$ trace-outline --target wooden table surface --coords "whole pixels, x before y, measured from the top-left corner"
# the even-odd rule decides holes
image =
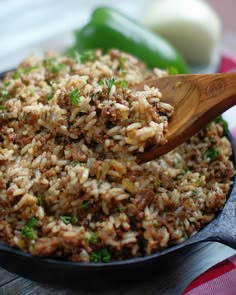
[[[162,295],[180,295],[186,286],[197,276],[218,262],[236,253],[236,251],[228,247],[216,242],[208,242],[197,245],[190,249],[188,248],[181,254],[177,254],[172,261],[166,261],[172,267],[162,272],[154,273],[151,279],[145,279],[122,286],[116,286],[112,289],[103,292],[99,291],[85,291],[81,290],[79,285],[75,288],[71,289],[39,283],[18,276],[0,268],[0,295],[31,295],[40,295],[38,294],[47,295],[55,294],[58,295],[72,295],[76,294],[81,295],[90,295],[94,294],[115,295],[121,294],[132,295],[149,295],[153,294]]]

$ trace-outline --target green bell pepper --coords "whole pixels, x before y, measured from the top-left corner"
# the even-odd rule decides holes
[[[116,48],[131,54],[135,56],[146,63],[149,68],[158,67],[164,69],[174,69],[179,73],[187,73],[189,70],[185,62],[178,52],[165,40],[161,37],[151,32],[147,29],[129,18],[115,9],[107,7],[100,7],[95,9],[92,15],[90,22],[80,30],[76,31],[76,43],[75,48],[80,52],[87,50],[99,48],[105,53],[107,51],[112,48]]]

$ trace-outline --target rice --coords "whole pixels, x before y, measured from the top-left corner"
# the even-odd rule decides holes
[[[156,69],[148,71],[142,63],[132,56],[116,50],[111,50],[105,56],[98,51],[90,53],[90,59],[80,65],[70,57],[60,56],[55,53],[48,53],[42,58],[31,57],[22,62],[15,72],[9,73],[0,84],[1,105],[0,118],[0,240],[12,246],[37,256],[61,257],[70,261],[95,262],[106,262],[147,255],[158,251],[189,238],[214,218],[217,213],[224,206],[234,172],[233,164],[231,160],[232,149],[229,141],[224,135],[224,124],[213,122],[175,150],[153,161],[143,164],[137,162],[136,155],[151,144],[165,144],[169,119],[174,111],[172,106],[162,102],[161,89],[145,87],[143,91],[134,91],[129,87],[149,78],[163,76],[169,73]]]

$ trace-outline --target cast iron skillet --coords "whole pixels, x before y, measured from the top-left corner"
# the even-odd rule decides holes
[[[222,243],[236,249],[236,178],[235,176],[233,185],[227,201],[222,211],[218,213],[214,220],[201,229],[197,234],[180,244],[172,246],[157,253],[148,256],[107,263],[86,263],[65,261],[58,259],[51,259],[36,257],[0,243],[0,266],[9,271],[36,281],[66,285],[76,285],[80,287],[90,288],[92,284],[98,288],[106,288],[115,284],[141,277],[148,276],[159,267],[166,263],[169,259],[173,259],[177,252],[186,251],[188,247],[201,242],[214,241]],[[236,167],[236,148],[233,139],[228,132],[227,136],[231,143],[233,148],[233,154],[232,159]],[[4,76],[7,73],[1,73],[0,78]]]

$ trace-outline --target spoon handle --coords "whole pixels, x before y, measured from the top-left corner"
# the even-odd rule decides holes
[[[197,75],[191,80],[194,84],[194,79],[201,92],[199,102],[196,111],[196,116],[205,112],[211,109],[212,117],[219,115],[219,110],[221,113],[236,103],[236,72],[228,72],[230,73],[217,74]]]

